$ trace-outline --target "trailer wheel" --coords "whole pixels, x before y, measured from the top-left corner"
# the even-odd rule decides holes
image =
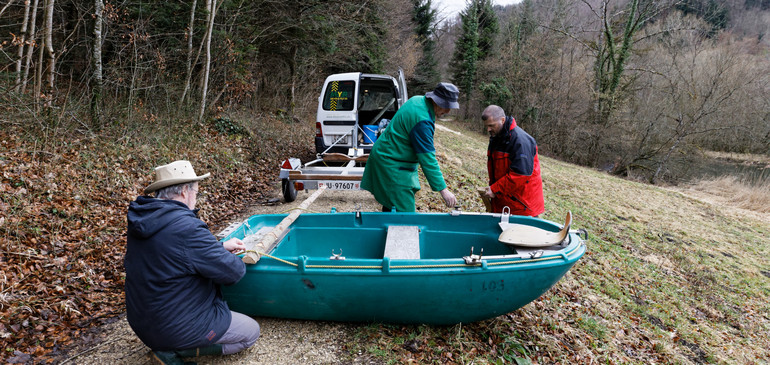
[[[297,193],[296,189],[293,183],[289,179],[285,178],[281,181],[282,188],[282,192],[285,202],[292,202],[296,199]]]

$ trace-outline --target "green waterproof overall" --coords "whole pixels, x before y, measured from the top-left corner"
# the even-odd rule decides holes
[[[434,138],[435,126],[435,117],[432,104],[425,96],[413,96],[396,113],[388,126],[376,141],[366,164],[360,188],[371,192],[379,203],[386,209],[394,207],[400,212],[415,212],[415,194],[420,188],[417,166],[420,165],[427,180],[433,191],[441,191],[447,187],[435,156]]]

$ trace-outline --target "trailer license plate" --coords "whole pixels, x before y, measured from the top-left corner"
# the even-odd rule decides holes
[[[318,184],[319,188],[324,186],[328,189],[333,190],[360,190],[360,181],[319,181]]]

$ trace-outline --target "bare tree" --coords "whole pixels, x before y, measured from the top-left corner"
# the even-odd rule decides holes
[[[217,6],[216,4],[216,0],[207,0],[206,5],[208,13],[207,22],[207,26],[205,38],[205,57],[204,70],[202,78],[201,98],[200,111],[198,119],[201,122],[205,114],[206,102],[211,63],[211,41],[214,24],[214,20],[216,13]]]
[[[191,8],[190,13],[190,19],[187,31],[188,50],[187,55],[186,75],[185,80],[184,90],[182,95],[180,99],[180,103],[184,103],[184,101],[190,89],[190,85],[192,74],[192,69],[194,63],[192,59],[193,53],[193,41],[195,18],[195,13],[197,6],[197,0],[192,0]],[[195,63],[197,63],[197,54]],[[200,52],[199,50],[198,54],[199,56]]]
[[[637,81],[638,87],[629,101],[627,110],[618,118],[622,136],[619,146],[624,156],[614,172],[623,174],[642,176],[651,183],[656,183],[667,177],[680,177],[688,165],[681,163],[693,158],[694,151],[700,148],[704,140],[722,140],[735,131],[744,135],[757,124],[761,124],[761,115],[753,114],[753,110],[762,109],[761,97],[754,97],[766,85],[756,77],[766,65],[757,67],[758,59],[741,51],[739,45],[722,45],[707,36],[710,25],[691,17],[674,13],[647,29],[643,45],[651,51],[636,61],[636,66],[644,69]],[[670,32],[669,29],[694,29]]]
[[[594,72],[593,90],[594,98],[589,137],[587,141],[588,154],[594,161],[584,161],[595,165],[601,163],[601,159],[606,157],[602,151],[607,148],[603,141],[608,134],[608,130],[617,127],[614,115],[622,104],[631,96],[631,88],[637,76],[628,73],[628,67],[640,29],[651,19],[655,17],[663,10],[669,8],[672,4],[670,0],[656,1],[646,1],[632,0],[626,3],[622,2],[613,3],[613,0],[601,0],[596,7],[592,1],[582,0],[599,27],[595,30],[598,35],[595,39],[588,38],[581,41],[593,54]]]
[[[46,0],[45,13],[45,48],[49,63],[48,70],[48,87],[50,92],[54,91],[55,68],[56,58],[54,53],[52,36],[53,32],[53,20],[54,4],[55,0]]]
[[[94,38],[92,59],[93,71],[91,107],[92,122],[93,126],[98,129],[101,128],[102,122],[103,85],[102,56],[102,36],[103,14],[104,4],[103,0],[94,0],[94,28],[93,32]]]
[[[16,69],[15,91],[20,91],[21,87],[22,65],[22,61],[24,57],[24,51],[28,41],[29,37],[27,33],[29,24],[30,0],[25,0],[25,7],[24,14],[20,36],[19,45],[17,54]]]
[[[32,56],[34,51],[35,45],[35,30],[37,10],[38,4],[38,0],[34,0],[32,7],[32,12],[31,16],[29,20],[29,31],[27,39],[28,46],[26,51],[24,71],[22,79],[21,93],[25,93],[32,61]]]

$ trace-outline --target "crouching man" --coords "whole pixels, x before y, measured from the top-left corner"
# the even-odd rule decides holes
[[[234,254],[246,248],[238,238],[221,243],[210,232],[207,225],[197,217],[196,203],[199,189],[198,182],[211,174],[197,175],[188,161],[175,162],[155,168],[155,181],[144,190],[145,194],[155,193],[155,197],[140,196],[130,204],[127,215],[127,245],[124,263],[126,272],[125,289],[128,322],[135,333],[152,351],[153,358],[161,364],[184,364],[182,358],[203,355],[223,355],[235,353],[254,345],[260,334],[259,324],[252,318],[240,313],[230,311],[220,292],[219,286],[237,283],[245,275],[245,264]]]

